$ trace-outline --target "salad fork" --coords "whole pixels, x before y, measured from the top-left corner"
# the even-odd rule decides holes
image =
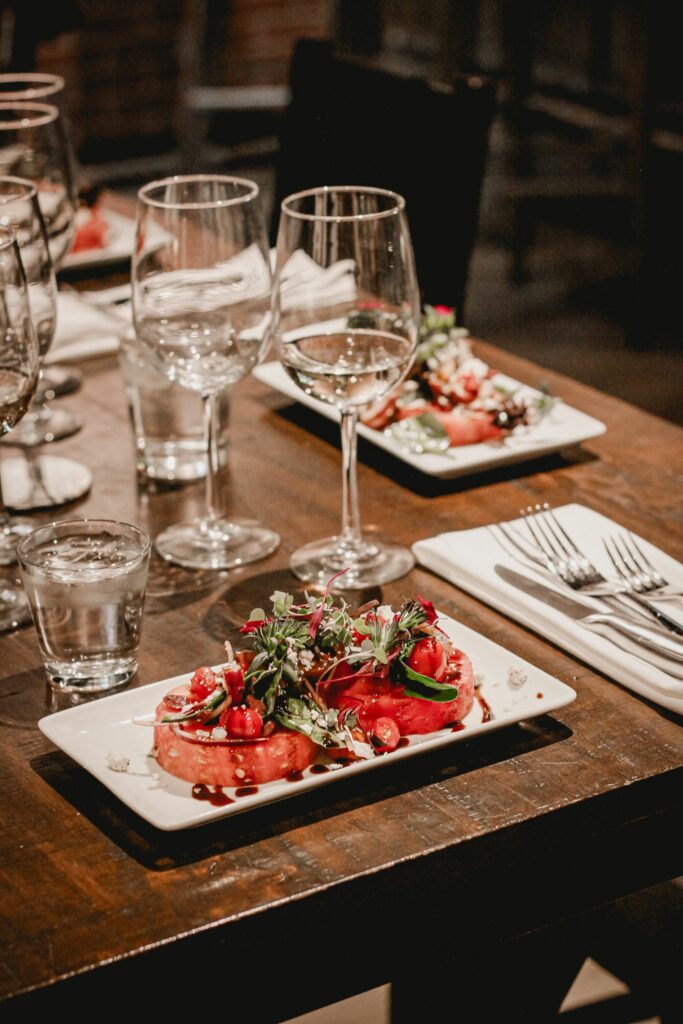
[[[627,589],[638,594],[650,594],[652,598],[680,598],[683,594],[683,588],[671,584],[647,558],[630,533],[619,536],[615,535],[603,539],[603,545],[618,575]]]
[[[577,546],[557,518],[549,505],[545,503],[520,510],[533,541],[540,554],[543,563],[550,572],[573,590],[597,597],[621,611],[626,607],[642,616],[652,616],[669,631],[683,636],[683,627],[639,593],[620,583],[611,583],[592,563]]]

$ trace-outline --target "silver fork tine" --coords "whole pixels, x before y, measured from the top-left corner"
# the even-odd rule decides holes
[[[544,554],[547,558],[552,559],[556,557],[558,553],[541,528],[542,524],[540,518],[539,513],[544,510],[538,505],[534,507],[529,506],[524,510],[520,510],[529,531],[535,544]]]
[[[584,572],[589,572],[594,575],[597,574],[597,570],[584,553],[580,550],[559,521],[551,508],[548,507],[547,515],[551,519],[554,526],[560,535],[564,537],[572,551],[566,549],[568,554],[572,557],[578,560],[581,568]]]
[[[621,579],[628,583],[630,575],[618,548],[614,537],[603,538],[603,545],[611,562]]]
[[[613,539],[613,545],[619,554],[628,574],[632,577],[637,577],[643,588],[647,588],[647,574],[641,567],[633,557],[624,540],[623,536],[619,537],[615,536]]]
[[[667,586],[667,581],[657,569],[649,561],[637,543],[633,536],[630,532],[622,538],[626,546],[627,540],[640,558],[642,567],[640,571],[646,571],[654,581],[657,586]],[[635,561],[632,550],[631,554]]]

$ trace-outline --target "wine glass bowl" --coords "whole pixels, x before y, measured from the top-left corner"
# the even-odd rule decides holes
[[[258,361],[269,338],[271,277],[266,233],[258,201],[258,188],[253,182],[224,175],[186,175],[150,183],[139,190],[136,244],[132,272],[133,309],[137,339],[168,378],[199,394],[203,398],[209,470],[207,474],[207,514],[199,520],[171,527],[155,539],[158,552],[166,559],[191,568],[228,568],[263,557],[275,550],[280,537],[252,520],[224,518],[220,496],[218,452],[216,442],[216,411],[218,395],[248,374]]]
[[[360,410],[390,394],[409,370],[418,340],[420,303],[403,197],[384,189],[356,186],[324,187],[290,195],[282,203],[277,246],[276,276],[273,294],[273,333],[279,357],[289,376],[304,392],[337,408],[341,416],[343,465],[342,528],[338,535],[306,545],[293,554],[290,565],[298,577],[323,583],[342,568],[347,571],[334,583],[338,589],[357,588],[380,584],[404,575],[415,562],[408,549],[361,535],[356,478],[356,428]]]
[[[58,267],[72,243],[75,227],[75,196],[71,162],[61,126],[59,109],[51,104],[32,102],[0,102],[0,174],[30,179],[36,186],[41,209],[45,221],[53,264]]]
[[[39,367],[39,349],[29,310],[28,291],[15,234],[12,229],[0,227],[0,436],[9,433],[26,413],[37,384]],[[17,626],[31,619],[24,593],[9,582],[0,585],[0,631]],[[0,491],[0,533],[5,534],[6,515]]]

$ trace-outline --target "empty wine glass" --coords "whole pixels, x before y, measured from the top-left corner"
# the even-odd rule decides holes
[[[11,229],[0,227],[0,435],[8,434],[26,412],[36,387],[39,367],[39,348],[29,309],[28,291],[15,234]],[[11,629],[30,620],[30,611],[23,591],[10,580],[1,580],[0,585],[0,630]],[[0,523],[4,518],[4,508],[0,487]]]
[[[335,407],[340,412],[343,462],[342,525],[339,535],[305,545],[294,553],[289,564],[299,578],[324,582],[338,572],[348,570],[332,585],[339,589],[368,587],[399,578],[412,568],[415,559],[407,548],[361,535],[356,472],[357,423],[360,410],[394,390],[409,369],[417,343],[420,317],[420,303],[404,200],[394,192],[376,188],[350,186],[317,188],[289,196],[282,203],[278,234],[276,271],[273,295],[273,332],[279,357],[288,374],[304,392]]]
[[[225,569],[264,557],[278,547],[279,535],[250,519],[225,519],[221,502],[216,424],[217,403],[222,392],[249,373],[257,362],[268,339],[271,281],[266,233],[258,199],[258,187],[251,181],[220,175],[188,175],[149,183],[139,191],[137,233],[132,272],[133,309],[137,338],[154,357],[157,365],[170,379],[202,395],[208,467],[205,517],[173,526],[156,537],[156,548],[163,558],[190,568]]]
[[[47,352],[54,336],[56,316],[56,282],[49,251],[45,227],[37,197],[36,187],[28,180],[11,177],[0,177],[0,226],[12,229],[15,234],[27,282],[31,317],[37,337],[41,360]],[[19,538],[32,530],[34,525],[30,521],[12,520],[5,514],[0,524],[0,564],[9,564],[14,561],[14,549]]]

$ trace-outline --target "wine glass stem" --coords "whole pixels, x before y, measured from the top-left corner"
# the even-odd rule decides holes
[[[10,517],[5,505],[2,490],[2,479],[0,473],[0,536],[7,534],[11,533]]]
[[[343,474],[342,497],[342,517],[341,540],[348,544],[358,545],[361,541],[361,533],[356,469],[357,457],[357,434],[358,412],[354,410],[344,410],[341,415],[341,435]]]
[[[218,521],[222,516],[222,500],[219,473],[218,432],[218,405],[220,396],[215,394],[202,394],[207,463],[206,484],[206,497],[207,519],[211,521]]]

